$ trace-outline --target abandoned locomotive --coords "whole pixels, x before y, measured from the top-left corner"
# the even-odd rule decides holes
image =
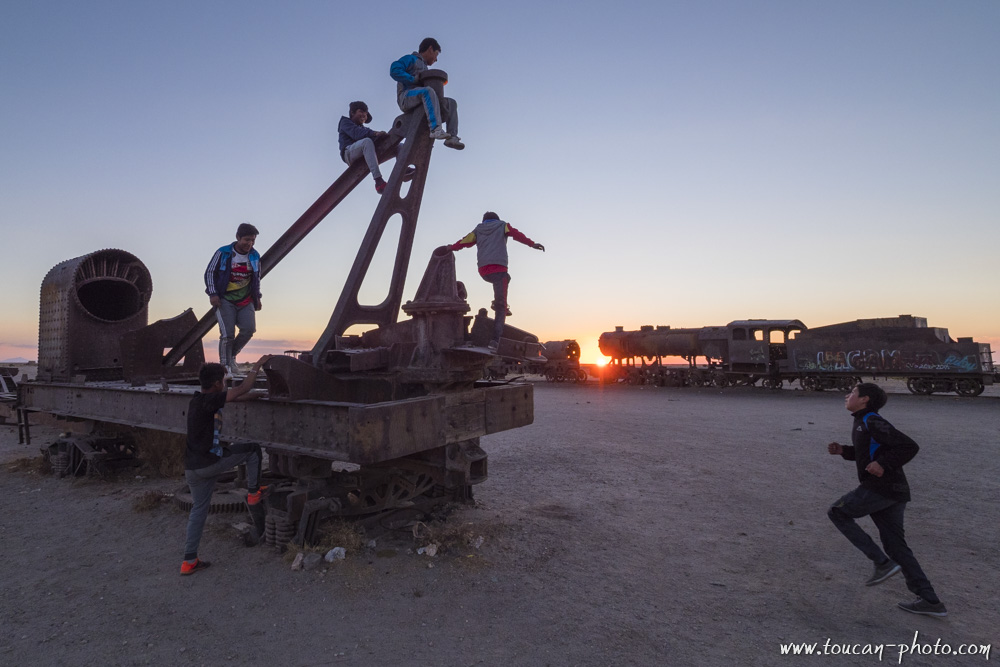
[[[607,380],[675,386],[702,385],[725,386],[739,384],[780,388],[784,383],[798,381],[802,388],[812,390],[837,389],[848,390],[864,376],[906,378],[908,390],[919,395],[951,391],[963,396],[977,396],[997,378],[989,344],[977,343],[970,338],[951,339],[946,328],[928,327],[926,318],[903,315],[890,318],[864,319],[809,329],[800,320],[736,320],[724,326],[678,329],[667,326],[643,326],[637,331],[624,331],[623,326],[599,336],[600,352],[613,359],[602,376]],[[671,366],[664,363],[668,357],[681,357],[688,365]],[[703,366],[696,363],[699,357],[705,360]]]

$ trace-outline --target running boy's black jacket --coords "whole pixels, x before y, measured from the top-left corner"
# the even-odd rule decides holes
[[[914,441],[871,410],[864,409],[853,413],[854,423],[852,434],[853,446],[843,446],[842,458],[855,461],[861,486],[886,497],[905,502],[910,500],[909,486],[902,467],[915,456],[920,448]],[[884,470],[882,477],[877,477],[864,470],[872,460],[881,465]],[[869,455],[872,439],[879,444],[873,457]],[[863,419],[869,414],[867,429]]]

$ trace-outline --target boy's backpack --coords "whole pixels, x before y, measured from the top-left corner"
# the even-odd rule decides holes
[[[874,459],[874,455],[880,445],[871,435],[870,430],[868,430],[867,422],[868,418],[874,415],[887,422],[882,416],[875,412],[870,412],[863,417],[863,422],[869,433],[870,439],[869,457],[872,462]]]

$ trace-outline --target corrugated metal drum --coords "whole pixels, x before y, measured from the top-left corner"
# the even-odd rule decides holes
[[[104,249],[57,264],[46,275],[41,288],[39,330],[39,377],[43,379],[68,379],[75,375],[84,374],[88,380],[119,379],[121,374],[120,336],[147,325],[148,305],[152,289],[150,273],[143,263],[132,254],[118,249]]]

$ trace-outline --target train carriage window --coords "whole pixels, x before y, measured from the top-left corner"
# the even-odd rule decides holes
[[[782,330],[769,330],[769,344],[783,344],[785,341],[785,332]]]
[[[732,331],[732,340],[737,341],[741,341],[746,340],[746,330],[743,328],[734,328]]]
[[[787,339],[790,340],[795,340],[800,332],[802,331],[797,329],[794,329],[787,332]]]
[[[763,329],[759,328],[754,328],[750,330],[754,341],[763,342],[764,340],[764,333]]]

